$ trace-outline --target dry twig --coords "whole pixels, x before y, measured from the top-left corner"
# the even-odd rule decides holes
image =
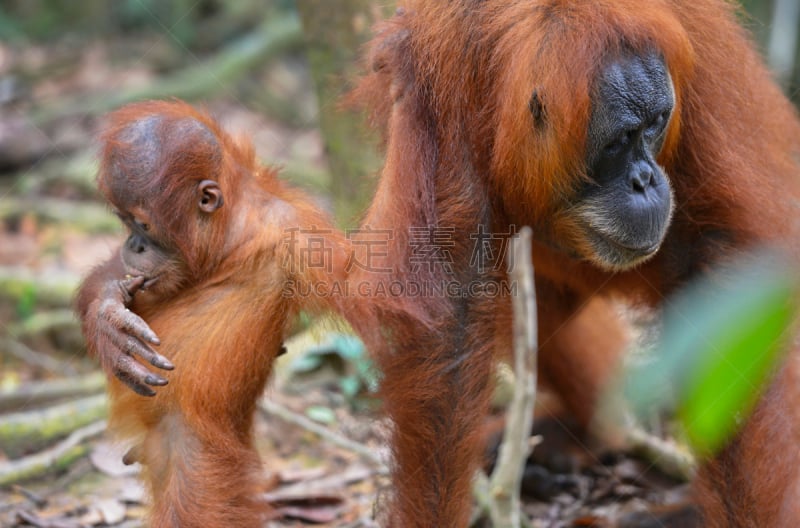
[[[320,425],[307,418],[292,411],[266,398],[262,398],[259,402],[259,408],[264,412],[269,415],[275,416],[287,422],[300,427],[319,436],[329,443],[350,451],[358,455],[376,466],[378,474],[388,474],[388,469],[381,458],[377,456],[374,452],[365,446],[336,433],[323,426]]]
[[[514,371],[515,379],[512,399],[507,413],[504,437],[499,449],[498,461],[490,480],[480,474],[476,482],[476,495],[481,506],[489,513],[494,528],[517,528],[530,525],[521,508],[520,489],[524,464],[532,447],[530,439],[536,393],[537,340],[536,303],[531,256],[531,229],[525,226],[512,241],[509,263],[509,277],[518,290],[513,299]]]
[[[52,470],[65,467],[88,453],[89,447],[82,445],[85,441],[102,433],[106,428],[106,421],[102,420],[91,424],[75,431],[62,441],[51,448],[17,460],[0,463],[0,487],[42,475]]]

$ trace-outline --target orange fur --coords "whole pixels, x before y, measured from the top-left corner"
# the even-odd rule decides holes
[[[333,296],[307,297],[292,294],[294,285],[306,283],[333,285],[345,263],[342,237],[306,197],[280,183],[273,170],[258,166],[251,143],[228,136],[209,116],[179,102],[147,102],[128,106],[108,116],[110,124],[104,135],[99,184],[107,199],[123,213],[133,209],[147,213],[154,242],[175,249],[176,270],[162,274],[151,290],[135,292],[130,308],[144,319],[162,340],[158,351],[174,364],[175,370],[165,374],[170,383],[148,399],[135,394],[114,377],[110,376],[111,412],[110,428],[120,437],[134,442],[133,455],[142,462],[153,502],[150,520],[153,527],[261,527],[266,507],[257,498],[261,466],[252,438],[253,414],[293,314],[301,307],[316,312],[339,304]],[[90,351],[104,360],[108,344],[87,318],[97,282],[113,273],[120,278],[119,254],[93,274],[83,286],[78,302]],[[129,126],[150,115],[162,119],[149,133],[148,139],[161,147],[161,155],[153,167],[142,166],[141,144],[127,143]],[[226,202],[214,215],[197,218],[194,182],[209,178],[218,182]],[[318,265],[309,265],[302,252],[310,248],[307,237],[322,237],[329,252]],[[186,118],[201,123],[213,136],[213,142],[198,141],[197,134],[179,135]],[[290,245],[285,237],[298,228],[296,241]],[[111,374],[114,365],[104,365]]]
[[[766,244],[777,245],[798,257],[800,186],[800,127],[795,110],[773,82],[745,31],[737,23],[734,7],[722,0],[482,0],[405,0],[397,15],[379,26],[368,55],[368,72],[351,98],[368,108],[386,143],[386,165],[364,224],[395,233],[382,264],[393,267],[392,274],[359,271],[356,277],[376,285],[396,281],[488,282],[504,275],[480,270],[471,260],[470,236],[482,225],[493,233],[506,233],[512,225],[532,225],[535,239],[533,253],[537,287],[543,291],[539,309],[542,372],[577,416],[588,422],[598,392],[609,376],[624,338],[614,330],[613,314],[597,312],[593,321],[579,308],[596,297],[614,296],[658,306],[668,294],[698,275],[721,269],[737,253]],[[393,526],[466,526],[470,513],[470,482],[481,452],[480,425],[486,412],[493,342],[510,343],[509,329],[492,323],[509,310],[507,298],[433,296],[363,299],[382,326],[359,328],[384,369],[384,399],[394,423],[394,495],[388,521]],[[568,204],[586,175],[583,160],[593,84],[605,57],[623,50],[659,50],[674,82],[676,104],[659,161],[673,184],[676,207],[667,237],[656,257],[635,269],[611,274],[563,249],[582,243]],[[798,484],[797,423],[796,368],[787,368],[730,448],[702,469],[696,493],[708,526],[790,526],[800,522],[796,506]],[[453,229],[452,268],[417,269],[410,264],[409,228],[426,226]],[[534,93],[542,105],[540,121],[527,109]],[[783,467],[776,473],[766,468],[773,462]]]

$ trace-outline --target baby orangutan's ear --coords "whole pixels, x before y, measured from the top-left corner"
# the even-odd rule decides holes
[[[213,213],[224,205],[224,200],[222,192],[217,182],[210,180],[203,180],[198,185],[198,206],[200,210],[206,213]]]

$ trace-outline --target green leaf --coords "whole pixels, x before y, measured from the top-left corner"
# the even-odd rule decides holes
[[[708,453],[716,451],[735,431],[737,422],[750,413],[785,344],[786,331],[794,317],[794,308],[791,304],[793,293],[789,283],[777,277],[763,277],[759,280],[743,285],[740,291],[717,304],[718,316],[709,322],[707,338],[699,344],[698,368],[689,376],[685,397],[679,410],[679,417],[690,441],[697,450]]]
[[[333,410],[327,407],[321,406],[311,406],[306,409],[306,415],[314,421],[326,424],[333,424],[336,420],[336,416]]]
[[[31,284],[24,286],[17,304],[16,310],[19,318],[22,319],[28,318],[34,314],[37,301],[37,290],[35,286]]]
[[[736,432],[736,426],[749,414],[785,347],[788,329],[796,316],[796,285],[787,269],[765,264],[755,266],[751,263],[745,267],[737,267],[727,274],[724,281],[695,285],[668,305],[665,315],[663,337],[652,362],[634,370],[627,375],[625,392],[639,414],[650,412],[653,407],[677,409],[680,422],[692,446],[701,453],[714,453]]]
[[[324,355],[312,350],[313,351],[307,351],[302,355],[292,360],[288,368],[291,373],[296,374],[308,373],[313,371],[320,367],[324,359]]]
[[[360,360],[366,356],[365,348],[361,340],[355,336],[343,334],[337,334],[333,340],[333,346],[337,352],[343,359],[350,360]]]
[[[339,384],[340,389],[343,395],[349,400],[357,396],[361,389],[362,384],[360,378],[357,376],[345,376],[340,379]]]

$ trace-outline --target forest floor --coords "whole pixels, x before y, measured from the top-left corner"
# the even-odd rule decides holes
[[[86,381],[97,379],[98,368],[86,355],[68,302],[82,275],[109,256],[124,236],[118,222],[100,203],[94,190],[94,139],[102,122],[99,110],[113,97],[158,82],[168,50],[159,39],[108,42],[66,39],[19,49],[0,45],[0,340],[0,480],[0,526],[35,526],[45,528],[142,525],[146,499],[137,477],[138,468],[121,465],[121,449],[103,436],[102,410],[95,413],[93,395],[102,393],[102,385]],[[277,513],[270,526],[375,526],[374,516],[392,492],[386,472],[388,427],[368,389],[372,384],[367,357],[338,333],[304,332],[289,341],[289,353],[281,359],[256,421],[256,438],[264,460],[265,490]],[[299,55],[290,53],[227,88],[201,98],[228,130],[251,136],[260,158],[285,167],[285,176],[318,194],[322,202],[326,169],[323,144],[314,122],[315,104],[305,63]],[[652,470],[652,464],[623,453],[584,456],[582,464],[529,465],[525,474],[525,509],[537,527],[607,526],[622,513],[681,499],[686,486]],[[291,100],[297,111],[292,123],[250,110],[254,86],[267,87],[278,100]],[[33,387],[53,386],[64,380],[70,389],[57,398],[41,398],[28,391]],[[24,478],[8,478],[13,468],[33,461],[41,456],[45,465]]]

